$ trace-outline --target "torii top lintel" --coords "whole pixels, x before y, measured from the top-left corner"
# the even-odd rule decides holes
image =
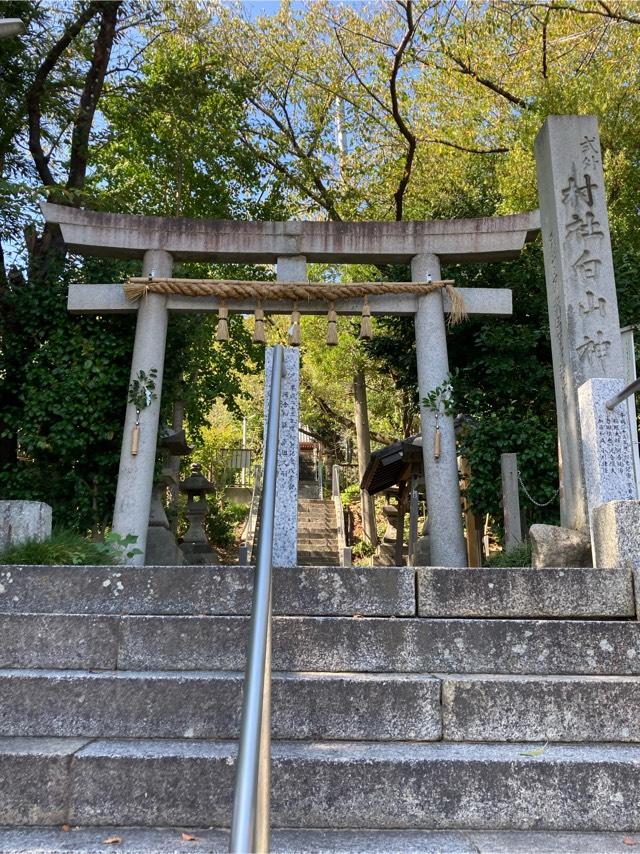
[[[225,262],[274,263],[278,257],[301,255],[309,262],[344,263],[407,263],[416,255],[434,253],[445,262],[492,261],[517,257],[526,242],[533,240],[540,227],[538,210],[507,216],[467,219],[412,221],[339,222],[319,221],[237,221],[146,216],[99,212],[48,203],[43,203],[42,208],[46,221],[60,224],[64,241],[71,251],[86,255],[140,259],[148,249],[163,249],[177,260],[205,260]]]

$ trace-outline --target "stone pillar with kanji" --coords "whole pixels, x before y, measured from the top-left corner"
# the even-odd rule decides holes
[[[602,157],[596,117],[590,116],[549,116],[538,135],[535,146],[546,279],[561,461],[560,481],[561,525],[584,531],[589,528],[589,517],[577,389],[591,378],[624,379],[625,373],[607,211]]]

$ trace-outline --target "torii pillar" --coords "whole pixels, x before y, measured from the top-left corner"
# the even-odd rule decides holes
[[[132,433],[136,418],[135,406],[127,405],[122,441],[119,471],[113,519],[113,531],[124,537],[133,533],[137,538],[134,548],[141,552],[129,559],[132,565],[144,565],[155,465],[168,321],[167,299],[165,295],[149,294],[142,300],[138,311],[130,377],[130,382],[134,381],[142,370],[148,375],[152,368],[156,368],[155,391],[156,397],[140,414],[140,440],[137,454],[131,454]],[[148,250],[143,256],[143,275],[171,276],[173,265],[172,256],[164,250]]]
[[[416,349],[425,486],[430,526],[431,564],[437,566],[462,567],[467,565],[467,552],[461,521],[461,501],[453,416],[440,413],[437,418],[441,436],[439,456],[434,455],[436,424],[436,414],[421,403],[432,391],[448,381],[449,373],[445,318],[442,291],[436,291],[417,298],[417,310],[415,315]],[[441,280],[440,260],[434,253],[414,256],[411,265],[412,280],[416,281]]]

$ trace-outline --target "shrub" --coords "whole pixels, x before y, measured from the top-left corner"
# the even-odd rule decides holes
[[[344,488],[341,493],[341,497],[343,505],[346,505],[359,502],[360,498],[360,487],[359,483],[355,483]]]
[[[30,541],[9,548],[0,553],[0,564],[29,565],[111,565],[119,562],[120,549],[117,544],[92,542],[77,532],[65,529],[56,529],[48,540],[41,542]]]
[[[209,511],[204,527],[207,537],[211,545],[224,547],[233,545],[235,541],[235,530],[239,523],[244,521],[248,513],[247,505],[230,502],[224,503],[214,496],[207,496]]]
[[[502,551],[495,554],[488,560],[487,566],[496,567],[519,567],[531,565],[531,548],[530,543],[523,543],[507,551]]]
[[[352,556],[357,559],[369,557],[375,553],[376,547],[369,542],[362,540],[352,546]]]

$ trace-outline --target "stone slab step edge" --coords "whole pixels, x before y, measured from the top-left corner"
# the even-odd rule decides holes
[[[543,569],[503,568],[464,569],[364,567],[317,567],[316,574],[308,566],[274,570],[274,604],[276,613],[303,614],[357,614],[410,616],[416,614],[416,578],[420,615],[442,618],[470,617],[512,618],[634,619],[637,614],[630,571],[619,569]],[[75,608],[85,613],[206,613],[234,614],[249,613],[252,587],[251,567],[8,567],[0,567],[0,612],[68,612]]]
[[[285,671],[466,673],[635,675],[640,673],[640,623],[635,621],[498,620],[432,620],[417,618],[275,617],[273,623],[273,670]],[[248,617],[105,616],[88,615],[20,614],[0,616],[0,668],[17,668],[155,670],[244,670]]]
[[[238,739],[244,674],[239,672],[105,672],[33,670],[0,670],[0,735],[16,737],[98,737]],[[392,740],[436,740],[442,737],[441,680],[424,675],[274,673],[272,684],[272,734],[274,739]]]
[[[570,616],[575,618],[636,617],[636,607],[631,570],[621,569],[568,568],[564,569],[498,568],[464,569],[423,567],[417,570],[418,614],[429,617],[534,617],[559,618]]]
[[[625,745],[550,745],[543,754],[531,756],[530,745],[506,744],[274,742],[272,749],[272,825],[290,827],[440,829],[615,831],[640,825],[640,747]],[[227,826],[235,777],[236,745],[230,742],[156,740],[0,739],[0,824],[162,825]],[[452,797],[453,788],[465,796]]]
[[[460,675],[284,673],[273,673],[273,739],[400,740],[575,742],[640,742],[640,677]],[[95,672],[47,670],[0,670],[0,735],[15,737],[71,737],[202,738],[233,739],[238,737],[243,674],[238,672]]]
[[[330,851],[339,854],[420,854],[629,854],[631,840],[640,838],[640,832],[622,831],[615,833],[581,833],[562,831],[479,831],[344,830],[313,829],[275,829],[271,835],[271,851],[275,854],[325,854]],[[188,851],[204,854],[227,854],[229,843],[228,830],[192,827],[158,828],[120,827],[73,827],[67,832],[48,827],[0,828],[0,854],[105,854],[105,839],[116,837],[122,839],[113,850],[127,854],[183,854]],[[181,834],[185,832],[194,839],[185,844]]]
[[[0,568],[0,613],[21,613],[25,612],[115,614],[250,614],[254,570],[249,567],[204,567],[192,566],[170,567],[51,567],[23,566]],[[416,612],[414,569],[317,567],[303,568],[275,568],[273,578],[274,613],[294,614],[413,616]]]

